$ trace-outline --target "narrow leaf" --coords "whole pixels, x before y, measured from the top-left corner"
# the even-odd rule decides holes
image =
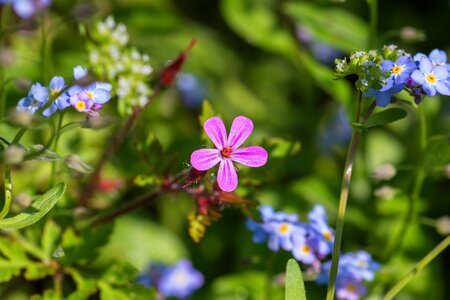
[[[286,277],[286,281],[285,300],[306,300],[306,295],[304,283],[302,273],[298,264],[296,260],[292,258],[288,260],[287,264]]]
[[[48,213],[54,206],[57,202],[63,195],[65,191],[66,187],[66,183],[59,183],[49,190],[43,195],[31,204],[31,206],[26,209],[21,213],[13,217],[1,220],[0,221],[0,228],[13,228],[17,229],[25,227],[33,224],[38,221]]]
[[[407,112],[404,109],[400,108],[390,108],[374,114],[370,116],[370,117],[364,125],[367,128],[388,124],[404,118],[407,116]]]

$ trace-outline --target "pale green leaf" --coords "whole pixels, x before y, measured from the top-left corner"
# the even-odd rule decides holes
[[[296,260],[291,258],[287,261],[286,278],[285,300],[306,300],[306,295],[304,283],[302,273],[298,264]]]

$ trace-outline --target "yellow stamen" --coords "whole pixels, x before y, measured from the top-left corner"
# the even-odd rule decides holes
[[[438,80],[437,79],[433,74],[429,74],[426,76],[426,80],[430,83],[434,83]]]
[[[332,235],[331,232],[325,232],[323,235],[326,240],[331,240]]]
[[[308,245],[304,245],[302,248],[302,250],[303,252],[308,253],[310,252],[310,247]]]
[[[95,98],[94,97],[94,95],[92,91],[88,91],[87,94],[87,96],[91,99]]]
[[[347,283],[347,287],[346,285],[348,291],[355,292],[356,290],[356,286],[354,284],[350,283],[348,285]]]
[[[393,67],[392,70],[391,70],[394,75],[400,74],[402,71],[403,70],[402,66],[399,66],[397,65]]]
[[[58,95],[60,91],[58,90],[52,90],[51,93],[52,96],[54,96]]]
[[[81,111],[85,110],[86,106],[86,103],[82,101],[78,101],[76,104],[76,108],[80,111]]]
[[[279,226],[279,229],[278,229],[280,233],[285,233],[289,231],[289,224],[283,223]]]

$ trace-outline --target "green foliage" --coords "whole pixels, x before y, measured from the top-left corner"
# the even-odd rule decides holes
[[[58,201],[63,195],[66,189],[66,184],[62,183],[59,183],[49,190],[43,195],[36,200],[31,203],[31,205],[22,212],[16,216],[0,220],[0,228],[13,228],[17,229],[29,226],[38,221],[48,213],[55,205]]]
[[[298,264],[296,260],[292,258],[288,260],[286,270],[286,279],[285,296],[285,300],[307,300],[306,295],[304,283],[302,273]]]
[[[385,125],[402,119],[406,117],[407,113],[404,109],[395,107],[393,108],[389,108],[379,112],[372,114],[369,118],[363,125],[365,128],[369,128],[377,126]]]
[[[368,24],[358,16],[346,10],[338,8],[330,8],[312,3],[304,2],[287,2],[284,7],[285,11],[310,34],[318,40],[327,44],[334,48],[349,52],[365,49],[367,45],[368,33]]]

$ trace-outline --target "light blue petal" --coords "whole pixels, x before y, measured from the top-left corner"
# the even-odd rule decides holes
[[[416,54],[413,58],[414,61],[419,62],[420,62],[420,61],[422,57],[426,57],[426,55],[422,53],[421,54],[420,52]]]
[[[448,71],[446,67],[444,66],[438,66],[433,69],[433,73],[439,80],[444,81],[447,79],[448,75]]]
[[[415,83],[419,85],[423,85],[426,81],[425,75],[420,71],[419,70],[415,70],[411,75],[411,77],[414,81]]]
[[[436,93],[436,89],[433,85],[426,83],[422,85],[422,87],[425,92],[428,95],[426,96],[430,96],[430,97],[435,95]]]
[[[59,91],[63,89],[65,86],[64,78],[60,76],[54,76],[51,80],[49,85],[50,89]]]
[[[394,62],[390,60],[385,60],[381,63],[380,68],[384,71],[390,71],[394,66]]]
[[[57,102],[53,102],[51,105],[42,112],[42,115],[47,118],[54,114],[58,109],[58,107],[56,103]]]
[[[65,92],[64,94],[60,95],[55,101],[56,104],[59,109],[62,110],[70,106],[69,97]]]
[[[396,60],[395,64],[398,65],[405,65],[411,62],[411,60],[409,56],[404,55],[400,57]]]
[[[72,96],[79,93],[83,91],[83,88],[78,85],[73,85],[75,86],[72,86],[65,92],[69,95],[67,96]]]
[[[436,87],[437,92],[441,94],[442,95],[450,96],[450,90],[447,85],[443,82],[438,82],[435,87]]]
[[[96,82],[96,88],[101,89],[108,90],[106,91],[111,91],[112,89],[112,85],[108,83],[104,82]]]
[[[78,65],[73,69],[74,73],[74,77],[77,81],[78,80],[86,76],[87,74],[87,69],[83,68],[82,66]]]
[[[101,104],[105,103],[111,99],[111,97],[110,93],[106,90],[100,89],[96,89],[94,92],[94,99],[93,99],[95,103],[100,104]]]
[[[386,107],[389,103],[391,98],[391,94],[388,92],[379,92],[377,96],[375,100],[376,100],[376,104],[381,107]]]
[[[435,49],[431,51],[429,57],[431,60],[431,61],[439,63],[445,63],[447,60],[447,56],[445,51],[437,49]]]
[[[30,18],[35,12],[36,8],[34,5],[32,0],[17,0],[13,1],[12,6],[14,11],[19,17],[24,18]]]
[[[432,65],[430,59],[426,57],[422,57],[420,60],[420,66],[419,64],[420,71],[422,71],[424,73],[430,73],[432,70]]]

